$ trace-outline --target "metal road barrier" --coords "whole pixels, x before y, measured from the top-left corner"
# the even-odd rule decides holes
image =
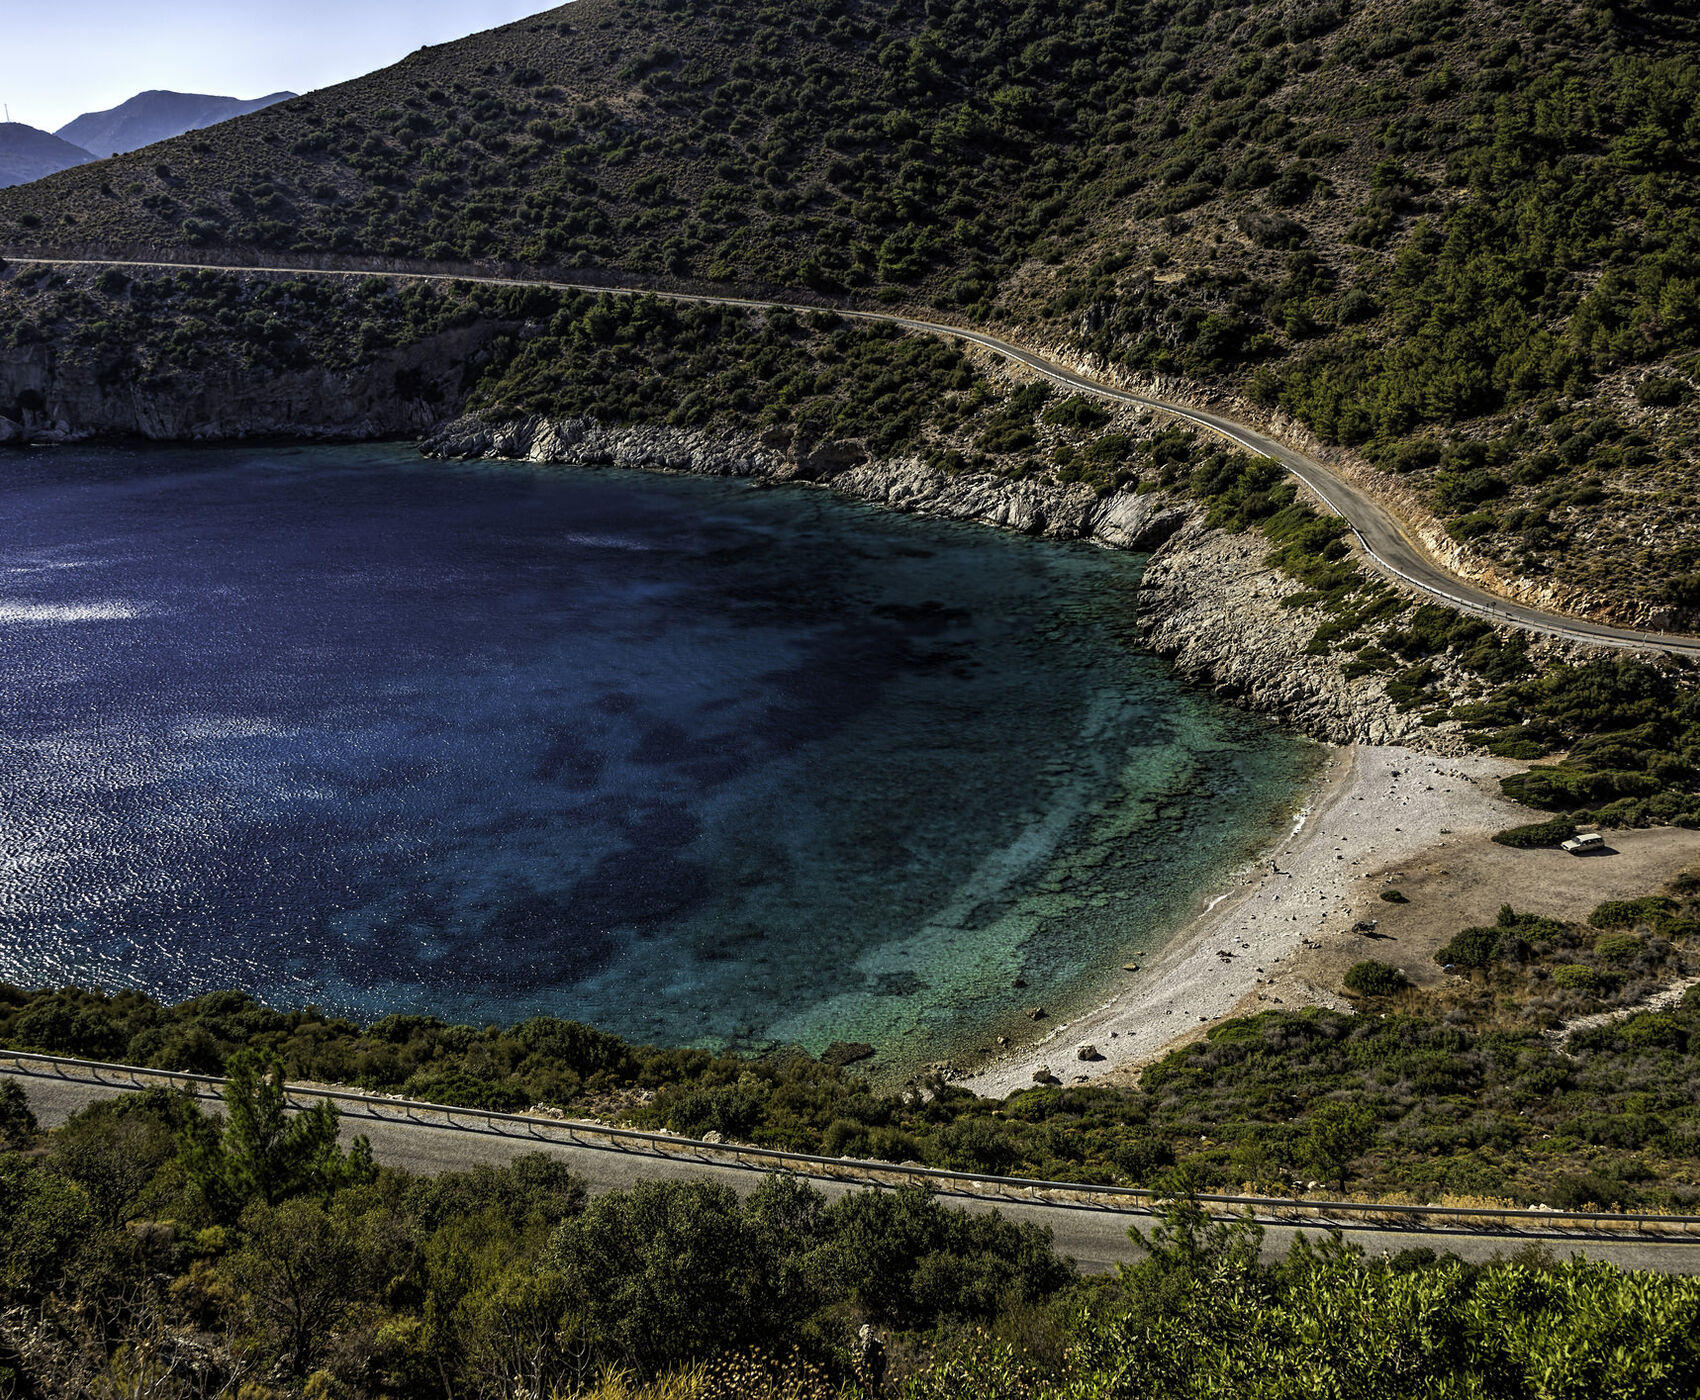
[[[518,1114],[424,1102],[354,1090],[296,1084],[286,1087],[287,1098],[298,1109],[327,1099],[352,1118],[445,1131],[465,1132],[588,1150],[634,1153],[668,1161],[764,1172],[782,1171],[824,1181],[888,1189],[922,1184],[936,1193],[991,1201],[1145,1216],[1157,1215],[1169,1197],[1147,1188],[1011,1177],[821,1155],[697,1139],[531,1113]],[[1650,1242],[1700,1244],[1700,1216],[1558,1210],[1547,1207],[1465,1207],[1220,1194],[1199,1194],[1198,1202],[1219,1216],[1248,1214],[1260,1224],[1313,1224],[1326,1228],[1513,1236],[1521,1239],[1632,1238]],[[165,1086],[217,1101],[226,1082],[222,1077],[0,1049],[0,1072],[129,1091]]]

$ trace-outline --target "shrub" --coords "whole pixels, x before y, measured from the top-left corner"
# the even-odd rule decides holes
[[[1670,1049],[1680,1051],[1687,1045],[1689,1037],[1688,1028],[1684,1022],[1671,1015],[1658,1013],[1644,1013],[1628,1019],[1616,1028],[1617,1036],[1628,1046],[1635,1049]]]
[[[0,1151],[20,1150],[28,1146],[38,1132],[38,1124],[21,1085],[11,1079],[0,1080]]]
[[[1529,824],[1502,830],[1491,838],[1496,843],[1515,848],[1528,849],[1555,847],[1576,834],[1577,830],[1575,823],[1567,819],[1560,818],[1542,822]]]
[[[1343,983],[1347,991],[1366,997],[1390,996],[1410,986],[1410,981],[1401,970],[1375,960],[1365,960],[1355,964],[1344,974]]]
[[[1592,993],[1610,989],[1619,979],[1616,974],[1606,973],[1597,968],[1583,964],[1559,964],[1552,969],[1552,979],[1559,986],[1567,990]]]
[[[1651,797],[1663,787],[1659,779],[1648,773],[1622,770],[1591,770],[1559,765],[1535,769],[1501,779],[1501,787],[1507,797],[1533,807],[1551,810],[1567,810],[1590,804],[1606,803],[1622,797]]]
[[[1450,965],[1468,968],[1485,968],[1493,959],[1496,948],[1502,935],[1502,930],[1496,927],[1477,926],[1462,930],[1434,954],[1435,963],[1445,966]]]
[[[1638,956],[1643,950],[1645,946],[1641,939],[1633,935],[1616,935],[1600,939],[1595,946],[1595,952],[1598,957],[1609,962],[1626,962]]]
[[[1043,421],[1049,424],[1081,431],[1093,430],[1107,422],[1110,415],[1093,402],[1079,396],[1072,396],[1048,407],[1042,415]]]
[[[1594,927],[1604,929],[1629,929],[1641,924],[1655,923],[1663,916],[1675,913],[1678,907],[1673,900],[1660,896],[1648,896],[1632,900],[1607,901],[1597,906],[1589,915],[1588,922]]]
[[[1675,406],[1684,402],[1690,397],[1690,390],[1684,382],[1673,378],[1652,375],[1638,383],[1635,389],[1635,397],[1641,405],[1651,407]]]
[[[1381,892],[1380,899],[1385,902],[1392,904],[1410,904],[1409,898],[1398,889],[1388,889]]]

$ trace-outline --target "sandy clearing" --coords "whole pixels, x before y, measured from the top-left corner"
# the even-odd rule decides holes
[[[1700,831],[1673,828],[1609,832],[1607,852],[1577,858],[1555,849],[1520,851],[1479,836],[1461,839],[1374,871],[1352,892],[1351,919],[1377,919],[1375,936],[1329,942],[1294,959],[1292,974],[1324,987],[1337,987],[1350,964],[1369,957],[1398,967],[1419,986],[1435,986],[1448,979],[1432,955],[1461,928],[1493,923],[1501,906],[1509,903],[1517,912],[1581,922],[1600,902],[1656,893],[1679,872],[1700,860]],[[1379,895],[1395,888],[1411,902],[1389,905]]]

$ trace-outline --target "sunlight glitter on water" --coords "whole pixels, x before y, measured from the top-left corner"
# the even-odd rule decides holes
[[[1034,1000],[1065,1001],[1127,950],[1160,941],[1211,884],[1281,830],[1313,750],[1184,689],[1128,640],[1137,559],[877,512],[815,492],[757,492],[731,481],[421,463],[401,449],[65,450],[17,457],[0,485],[0,977],[141,987],[173,999],[229,985],[365,1017],[413,1009],[481,1023],[549,1012],[662,1043],[876,1042],[892,1063],[921,1063]]]

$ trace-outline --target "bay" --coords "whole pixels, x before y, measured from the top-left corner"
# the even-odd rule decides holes
[[[404,447],[68,448],[0,460],[0,979],[143,990],[171,1000],[235,986],[280,1006],[310,1004],[361,1019],[412,1011],[478,1024],[557,1014],[652,1043],[744,1048],[868,1040],[887,1074],[977,1049],[1037,1001],[1061,1010],[1095,993],[1105,970],[1167,938],[1208,888],[1278,834],[1317,761],[1313,747],[1186,689],[1138,645],[1132,621],[1140,558],[880,512],[812,489],[757,490],[740,481],[422,462]]]

